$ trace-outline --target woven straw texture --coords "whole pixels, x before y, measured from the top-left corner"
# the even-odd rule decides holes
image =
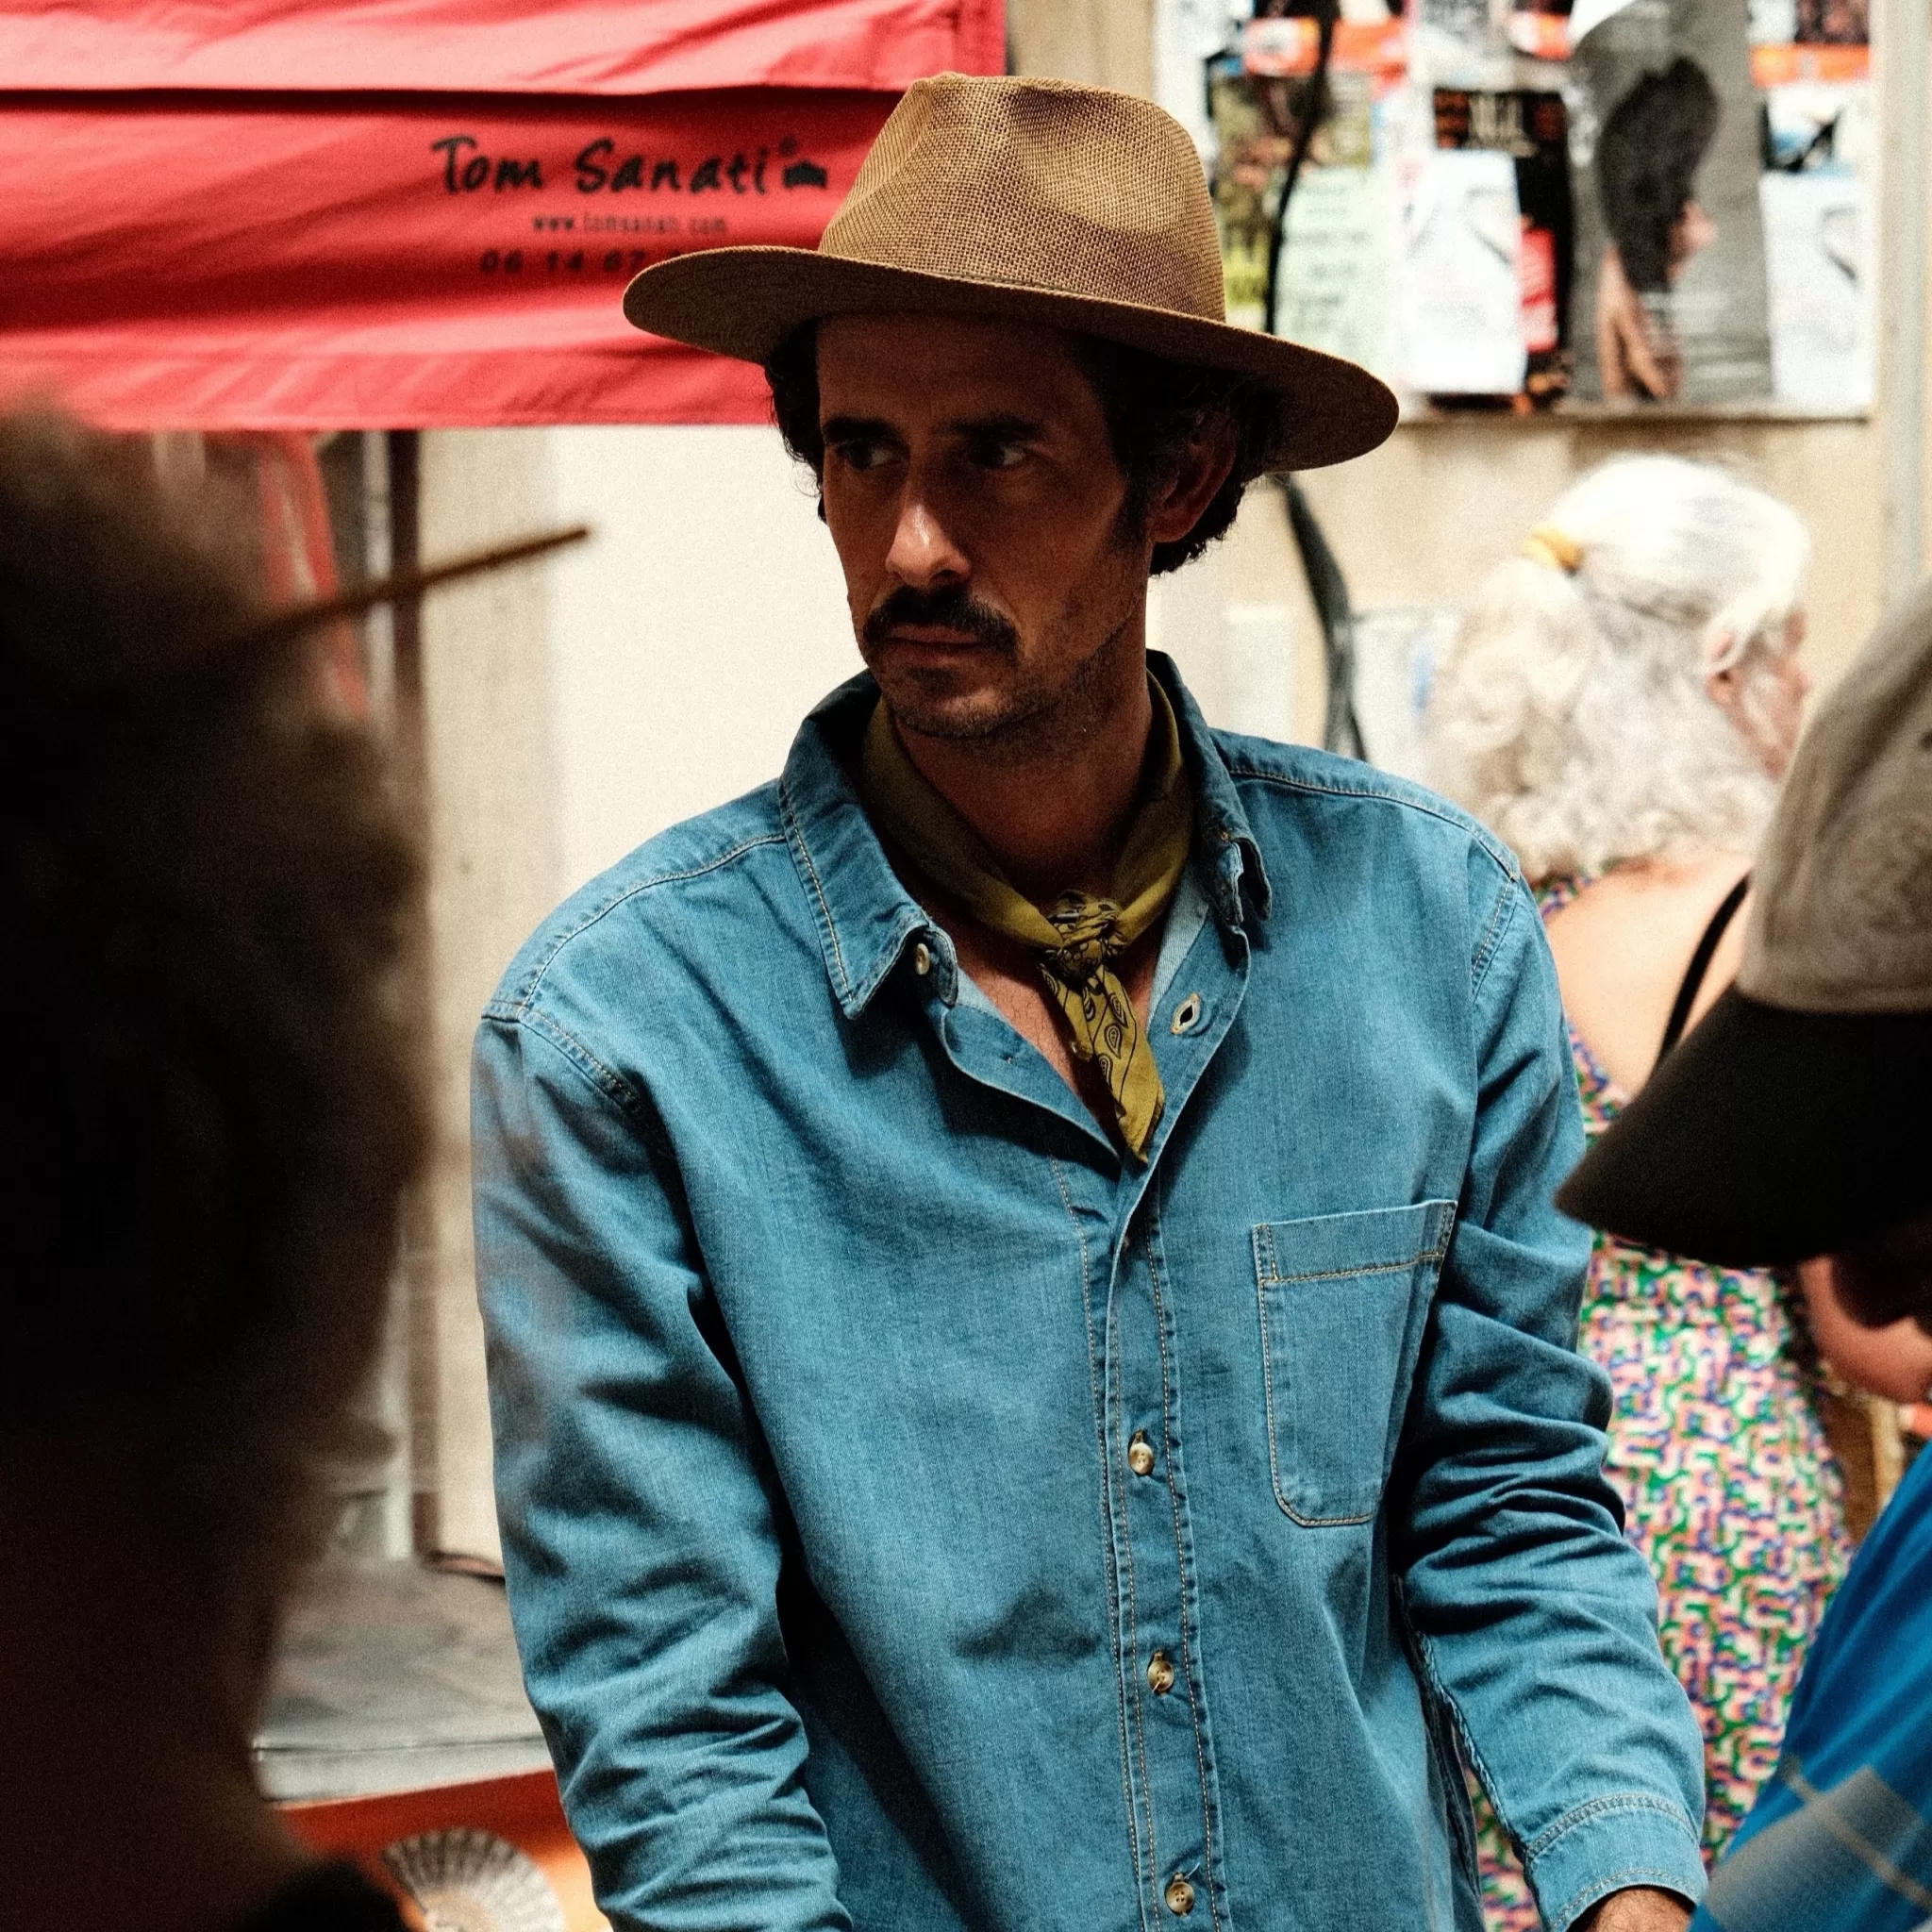
[[[1870,639],[1805,734],[1754,874],[1755,908],[1737,986],[1752,999],[1790,1009],[1825,1013],[1910,1013],[1927,1010],[1932,990],[1932,583],[1924,586]]]
[[[882,130],[847,199],[825,231],[819,253],[956,277],[968,263],[977,278],[1166,309],[1219,323],[1224,314],[1217,227],[1206,179],[1189,136],[1170,116],[1136,97],[1070,85],[1037,82],[950,83],[950,77],[916,84]]]
[[[1159,108],[1136,96],[1050,80],[940,75],[914,84],[892,113],[816,250],[729,246],[682,255],[644,270],[625,291],[625,313],[639,328],[742,359],[760,361],[799,324],[838,315],[891,312],[956,314],[1083,331],[1188,362],[1242,372],[1275,389],[1288,407],[1270,467],[1293,470],[1345,460],[1384,441],[1398,418],[1395,398],[1373,374],[1339,358],[1225,323],[1217,224],[1202,167],[1187,132]]]

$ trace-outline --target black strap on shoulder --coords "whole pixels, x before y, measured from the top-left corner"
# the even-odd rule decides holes
[[[1658,1064],[1681,1040],[1711,961],[1728,927],[1749,892],[1752,877],[1748,872],[1738,880],[1712,915],[1689,963],[1672,1010],[1657,1057]]]

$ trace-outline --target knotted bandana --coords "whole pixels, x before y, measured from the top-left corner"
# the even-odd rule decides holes
[[[1150,679],[1155,714],[1155,769],[1115,866],[1112,893],[1105,898],[1073,890],[1043,910],[1015,888],[968,824],[913,766],[892,729],[883,703],[875,707],[864,740],[859,774],[862,791],[880,829],[936,884],[960,902],[982,924],[1036,951],[1042,981],[1059,1012],[1073,1056],[1096,1067],[1110,1097],[1121,1140],[1141,1160],[1165,1105],[1162,1082],[1129,994],[1112,962],[1155,924],[1174,898],[1191,849],[1193,812],[1174,711],[1163,691]]]

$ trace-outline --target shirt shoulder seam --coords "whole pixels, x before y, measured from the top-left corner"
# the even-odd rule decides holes
[[[1426,799],[1372,785],[1347,785],[1269,770],[1234,758],[1227,758],[1226,767],[1232,777],[1314,795],[1369,800],[1390,804],[1437,820],[1467,835],[1508,879],[1520,875],[1515,860],[1478,822]]]
[[[484,1024],[517,1029],[545,1042],[595,1092],[617,1107],[654,1148],[668,1155],[672,1150],[656,1122],[655,1110],[636,1087],[606,1063],[547,1010],[537,1008],[512,1014],[486,1013]]]
[[[1518,913],[1522,896],[1512,889],[1512,882],[1506,880],[1499,891],[1481,940],[1472,959],[1470,998],[1473,1006],[1479,998],[1490,968],[1501,948],[1503,937]]]
[[[1369,800],[1405,808],[1434,819],[1464,834],[1502,874],[1501,889],[1471,961],[1471,1001],[1477,998],[1513,911],[1516,895],[1510,890],[1523,876],[1514,858],[1480,824],[1460,813],[1436,806],[1424,797],[1413,796],[1373,785],[1347,785],[1267,770],[1237,758],[1226,760],[1230,776],[1305,794]]]
[[[631,882],[585,912],[574,924],[554,935],[512,996],[494,995],[485,1007],[485,1016],[511,1021],[524,1019],[535,1001],[548,973],[564,948],[617,909],[646,891],[708,875],[763,846],[786,843],[784,833],[775,830],[744,840],[702,864],[657,874]]]

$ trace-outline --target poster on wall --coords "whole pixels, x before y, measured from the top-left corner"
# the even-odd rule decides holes
[[[1512,184],[1518,312],[1514,326],[1524,348],[1521,375],[1512,386],[1535,404],[1552,403],[1567,391],[1571,378],[1570,325],[1574,230],[1566,104],[1561,93],[1548,90],[1483,91],[1437,87],[1432,95],[1434,146],[1438,155],[1478,152],[1506,157]]]
[[[1522,314],[1521,220],[1514,170],[1507,154],[1480,149],[1452,149],[1428,153],[1406,175],[1402,239],[1398,374],[1407,387],[1424,393],[1510,394],[1522,389],[1528,360]]]
[[[1577,393],[1587,398],[1732,405],[1773,395],[1764,233],[1759,204],[1760,142],[1758,108],[1752,78],[1746,0],[1583,0],[1573,13],[1569,71],[1577,239],[1574,307],[1589,322],[1576,340]]]
[[[1229,318],[1364,361],[1419,405],[1528,411],[1572,403],[1639,411],[1675,406],[1857,415],[1873,406],[1876,297],[1871,214],[1874,149],[1867,0],[1348,0],[1319,75],[1320,26],[1297,0],[1156,0],[1157,90],[1199,142],[1220,220]],[[1292,196],[1281,192],[1305,143]]]
[[[1789,77],[1797,62],[1759,60],[1765,108],[1766,169],[1759,182],[1766,251],[1774,391],[1781,403],[1824,413],[1869,410],[1875,392],[1875,263],[1868,189],[1872,169],[1874,120],[1870,80]]]

